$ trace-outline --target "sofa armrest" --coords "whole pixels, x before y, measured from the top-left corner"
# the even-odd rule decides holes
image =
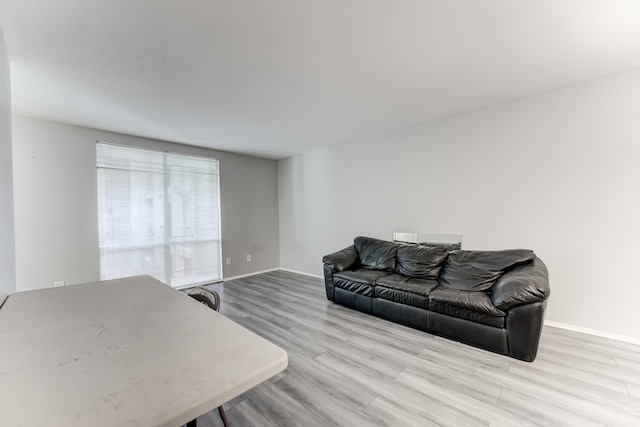
[[[354,245],[352,245],[337,252],[324,256],[322,260],[323,262],[333,273],[357,267],[360,263],[359,255]]]
[[[507,339],[509,347],[509,356],[525,361],[532,362],[536,356],[543,327],[546,308],[548,300],[522,305],[513,308],[507,312],[506,325]]]
[[[491,296],[493,304],[499,309],[504,311],[514,307],[526,304],[545,301],[549,296],[550,291],[547,268],[541,260],[536,257],[532,262],[516,267],[503,274],[497,281],[493,287]]]
[[[360,262],[359,255],[354,245],[353,245],[334,253],[324,256],[322,260],[324,264],[323,268],[326,294],[328,300],[333,301],[335,300],[335,290],[333,276],[335,273],[349,269],[354,269],[360,266]]]

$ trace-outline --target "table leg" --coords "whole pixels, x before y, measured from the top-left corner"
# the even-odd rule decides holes
[[[225,427],[229,427],[229,424],[227,419],[226,414],[222,406],[218,407],[219,413]]]

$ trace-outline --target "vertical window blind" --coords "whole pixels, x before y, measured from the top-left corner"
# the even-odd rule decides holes
[[[221,258],[219,184],[218,160],[214,159],[129,147],[97,142],[97,173],[100,268],[101,280],[148,274],[171,286],[176,287],[219,281],[222,277]]]

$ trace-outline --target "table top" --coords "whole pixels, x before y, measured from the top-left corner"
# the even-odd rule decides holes
[[[0,309],[0,426],[179,426],[219,406],[285,369],[288,363],[285,351],[204,305],[148,276],[139,276],[131,278],[16,293],[9,296]]]

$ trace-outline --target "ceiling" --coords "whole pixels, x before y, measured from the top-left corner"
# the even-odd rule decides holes
[[[632,0],[102,0],[0,0],[0,20],[11,64],[13,113],[76,125],[278,159],[330,145],[383,133],[580,81],[640,66],[640,1]]]

